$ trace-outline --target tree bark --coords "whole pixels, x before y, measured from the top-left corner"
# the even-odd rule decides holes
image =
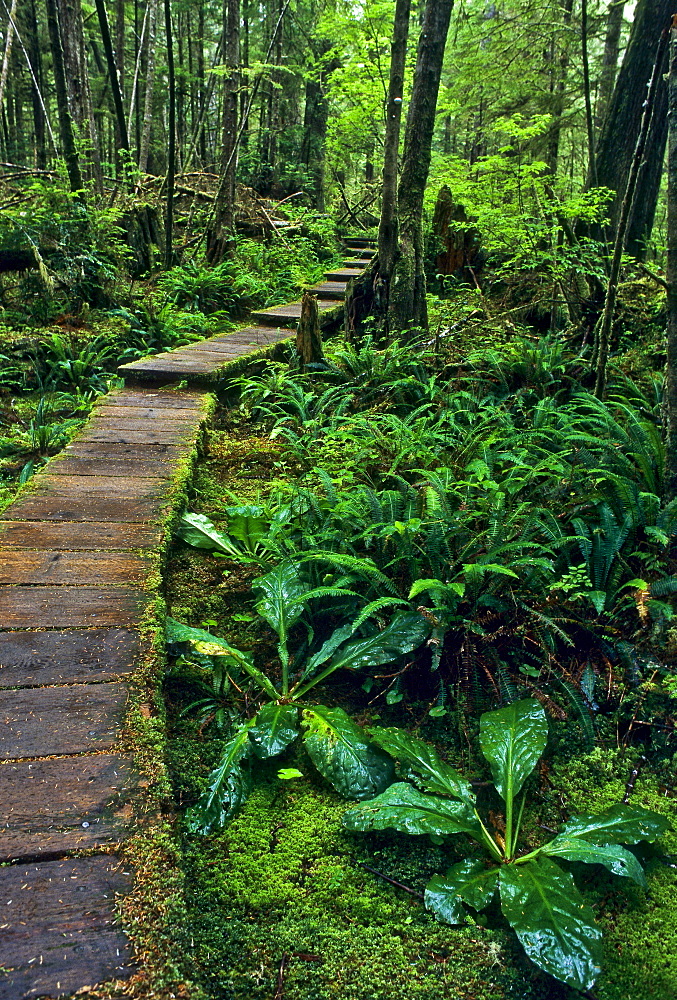
[[[139,171],[144,174],[147,169],[152,129],[156,58],[157,30],[157,12],[158,0],[150,0],[148,32],[146,81],[145,90],[143,122],[139,152]]]
[[[74,136],[73,124],[69,108],[57,4],[55,0],[46,0],[47,19],[53,66],[54,83],[62,148],[71,191],[76,194],[79,200],[84,201],[83,183],[78,154]]]
[[[171,0],[164,0],[165,25],[167,54],[169,103],[168,120],[168,154],[166,184],[165,260],[165,265],[168,270],[173,266],[173,236],[175,169],[176,141],[175,108],[175,78],[173,44],[173,35],[171,13]]]
[[[397,0],[396,4],[390,68],[389,87],[387,100],[383,174],[382,203],[378,237],[379,277],[389,288],[398,247],[398,163],[406,56],[411,4],[411,0]]]
[[[12,0],[11,9],[9,15],[5,38],[5,47],[0,75],[0,107],[3,103],[9,70],[13,41],[15,32],[14,29],[17,7],[17,0]]]
[[[207,258],[211,264],[219,264],[227,253],[232,236],[234,221],[236,186],[237,144],[239,109],[239,56],[240,0],[224,0],[223,11],[224,55],[229,72],[224,82],[224,92],[221,161],[220,168],[221,180],[217,195],[213,226],[207,237]]]
[[[108,19],[104,0],[95,0],[96,7],[106,60],[115,113],[116,128],[119,147],[129,153],[130,148],[120,86]]]
[[[64,64],[71,115],[79,133],[80,147],[85,150],[90,162],[85,161],[85,171],[88,178],[94,178],[99,192],[103,192],[103,180],[99,152],[97,132],[94,120],[92,100],[86,54],[83,19],[80,0],[57,0],[59,11],[59,20],[64,58]]]
[[[301,371],[305,372],[310,365],[315,365],[324,361],[318,307],[317,296],[304,290],[301,307],[301,314],[297,330],[296,345]]]
[[[623,21],[624,0],[612,0],[607,15],[607,25],[601,73],[599,78],[598,95],[595,113],[595,129],[599,129],[604,121],[613,92],[617,71],[621,32]]]
[[[413,327],[427,331],[428,326],[423,251],[423,231],[422,222],[424,193],[430,167],[432,140],[443,59],[453,0],[427,0],[423,14],[411,100],[408,112],[398,199],[399,233],[398,253],[394,265],[388,295],[388,326],[391,333],[405,331]]]
[[[596,346],[596,378],[595,393],[598,398],[603,398],[606,385],[606,370],[610,346],[613,318],[617,294],[617,289],[626,232],[637,191],[637,183],[651,128],[652,119],[655,118],[657,94],[662,77],[661,69],[664,62],[669,38],[669,26],[666,24],[659,41],[647,96],[644,106],[642,120],[629,172],[618,223],[607,293]]]
[[[321,64],[318,71],[309,76],[306,82],[303,130],[300,158],[302,163],[307,167],[311,177],[311,193],[314,206],[318,212],[325,212],[325,189],[324,148],[327,132],[329,113],[329,105],[325,91],[325,85],[330,74],[340,67],[339,59],[333,59],[325,65],[321,62],[333,46],[329,39],[312,40],[311,45],[315,59]]]
[[[674,12],[674,0],[638,0],[631,35],[597,144],[596,155],[597,184],[617,192],[610,209],[612,229],[617,229],[625,190],[634,154],[636,139],[640,129],[647,90],[655,59],[656,46],[662,31]],[[654,111],[647,144],[651,152],[643,165],[638,180],[633,211],[628,222],[625,246],[628,252],[641,259],[645,257],[646,242],[651,233],[660,184],[667,133],[667,84],[659,78]],[[600,240],[603,235],[597,227],[592,234]],[[593,186],[592,177],[588,176],[588,188]]]
[[[664,486],[666,497],[672,499],[677,496],[677,26],[673,26],[671,33],[669,62],[668,93],[669,112],[668,119],[668,157],[667,166],[668,182],[667,265],[666,269],[668,318],[667,325],[667,359],[664,392],[664,417],[666,448],[665,479]]]

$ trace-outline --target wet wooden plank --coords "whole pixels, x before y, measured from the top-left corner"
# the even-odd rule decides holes
[[[311,287],[309,291],[314,294],[317,294],[320,298],[336,300],[342,300],[345,298],[346,286],[346,282],[341,280],[327,280],[327,281]]]
[[[299,319],[301,311],[301,303],[298,301],[289,304],[273,307],[267,310],[263,310],[252,313],[252,318],[261,323],[274,325],[281,324],[288,325],[288,321],[292,319]],[[338,309],[339,305],[335,300],[323,299],[318,299],[318,308],[320,313],[327,312],[332,312]]]
[[[93,585],[142,584],[156,567],[156,560],[149,556],[143,557],[124,552],[99,552],[91,553],[59,551],[37,551],[4,549],[0,547],[0,584],[35,585]]]
[[[126,479],[169,480],[176,467],[176,462],[155,458],[145,461],[139,458],[119,459],[108,457],[90,457],[74,455],[65,455],[49,465],[49,469],[61,475],[85,477],[106,476]]]
[[[127,691],[124,682],[62,687],[43,687],[0,691],[0,760],[16,760],[110,750],[118,739],[127,699]]]
[[[150,444],[159,443],[171,444],[176,443],[176,438],[166,433],[153,434],[149,432],[144,434],[137,432],[120,432],[116,433],[101,431],[87,436],[88,440],[107,442],[130,443],[146,443]],[[182,379],[184,375],[197,374],[210,374],[211,366],[194,362],[177,362],[172,365],[166,363],[158,366],[161,370],[162,376],[168,379]],[[136,362],[118,367],[118,372],[122,377],[140,372],[153,371],[154,367],[152,361]]]
[[[200,410],[205,392],[192,390],[172,390],[152,389],[147,391],[142,391],[127,388],[107,394],[102,405],[115,405],[160,406],[164,409],[187,409]]]
[[[136,418],[132,413],[127,417],[112,417],[96,414],[91,417],[82,436],[84,440],[91,439],[89,432],[96,430],[114,431],[114,430],[143,432],[148,430],[152,433],[161,433],[165,435],[171,435],[176,444],[181,444],[188,440],[194,439],[198,432],[197,424],[190,421],[182,421],[154,420],[149,428],[149,422],[142,418]]]
[[[83,756],[35,761],[7,762],[0,764],[0,861],[13,861],[94,848],[121,842],[128,830],[132,811],[130,800],[137,787],[131,758],[118,755],[98,754],[90,757]]]
[[[138,401],[131,405],[124,405],[102,404],[96,407],[95,415],[112,419],[161,420],[165,422],[191,423],[197,426],[202,418],[199,412],[186,408],[169,409],[162,407],[144,406]]]
[[[134,671],[141,656],[141,640],[138,630],[111,627],[73,630],[0,632],[0,687],[4,688],[24,686],[77,683],[103,681],[125,676]]]
[[[107,980],[128,978],[133,972],[131,949],[125,937],[115,924],[115,895],[129,890],[131,878],[114,855],[97,855],[86,858],[15,865],[0,870],[0,952],[0,1000],[25,1000],[36,997],[58,997]]]
[[[146,524],[113,522],[109,523],[77,521],[71,522],[0,520],[0,544],[5,548],[10,547],[24,549],[64,549],[80,551],[94,550],[155,549],[160,547],[163,535],[161,529]]]
[[[88,424],[80,435],[77,441],[101,441],[111,444],[185,444],[197,436],[198,432],[188,435],[184,432],[170,428],[155,427],[151,424],[135,430],[119,427],[112,420],[102,424]],[[192,371],[191,365],[183,362],[183,367],[177,362],[173,367],[172,372],[178,376],[187,370]],[[138,366],[143,370],[143,364],[139,361],[130,366],[122,365],[118,370],[123,372],[127,371],[134,372]],[[209,367],[204,365],[205,371],[209,371]]]
[[[359,276],[362,272],[363,268],[356,266],[352,266],[325,272],[326,281],[347,283],[350,280]]]
[[[65,448],[61,454],[104,459],[125,459],[154,462],[155,461],[176,463],[188,451],[187,444],[145,443],[133,442],[129,443],[111,442],[106,443],[92,442],[77,439]]]
[[[132,499],[155,499],[164,497],[172,490],[171,481],[137,477],[133,477],[128,480],[122,480],[118,477],[100,476],[89,476],[84,482],[81,477],[62,474],[60,466],[54,466],[35,477],[36,495],[42,495],[46,493],[53,494],[78,496],[85,493],[91,496],[107,495],[126,496]]]
[[[43,521],[47,520],[68,521],[132,522],[144,524],[158,519],[165,505],[164,500],[140,500],[123,496],[107,496],[103,494],[89,496],[85,495],[76,496],[45,492],[37,492],[18,501],[5,510],[4,515],[11,520],[30,520]]]
[[[6,629],[27,628],[55,628],[101,626],[136,626],[142,617],[149,598],[141,591],[132,587],[81,587],[59,586],[29,587],[0,585],[0,628]]]
[[[239,357],[250,354],[249,347],[236,345],[231,348],[223,349],[217,344],[213,348],[203,347],[183,350],[179,351],[169,359],[171,363],[178,362],[209,364],[215,369],[220,367]]]

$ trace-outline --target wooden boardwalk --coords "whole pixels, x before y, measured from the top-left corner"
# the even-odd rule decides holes
[[[148,629],[157,623],[156,606],[162,556],[191,472],[191,460],[212,400],[201,388],[185,388],[184,384],[213,385],[234,360],[250,358],[294,334],[291,325],[301,306],[296,303],[255,314],[256,326],[121,367],[123,375],[146,386],[121,389],[101,399],[80,435],[39,474],[0,517],[0,863],[0,1000],[65,996],[92,985],[128,979],[136,969],[130,946],[116,922],[115,898],[129,890],[135,875],[123,866],[118,847],[132,834],[143,802],[143,781],[136,769],[126,722],[139,664],[150,655]],[[330,273],[318,292],[324,318],[336,316],[349,274],[360,272],[347,261],[345,281]],[[180,380],[180,389],[157,386]]]

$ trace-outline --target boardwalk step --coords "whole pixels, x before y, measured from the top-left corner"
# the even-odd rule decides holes
[[[4,628],[48,628],[138,625],[144,615],[150,598],[139,589],[129,586],[74,587],[70,586],[16,586],[0,585],[0,625]]]
[[[110,750],[119,739],[119,730],[127,701],[127,689],[123,683],[102,683],[67,687],[47,687],[0,691],[0,717],[4,721],[0,731],[0,760],[16,760]]]
[[[44,855],[63,855],[70,851],[80,851],[120,842],[127,834],[131,812],[130,799],[136,789],[131,757],[118,755],[99,754],[88,757],[78,756],[35,761],[7,762],[0,764],[0,861],[4,862]]]
[[[124,522],[111,520],[107,523],[95,520],[90,522],[79,520],[68,521],[48,520],[42,519],[32,520],[0,520],[0,544],[4,548],[34,549],[38,550],[57,549],[80,550],[114,550],[159,549],[164,534],[161,529],[145,523]],[[3,624],[0,620],[0,629]]]
[[[25,686],[67,684],[112,680],[131,673],[138,664],[141,654],[141,643],[139,635],[134,629],[112,628],[64,629],[53,631],[0,631],[0,686],[5,688]]]
[[[106,980],[129,978],[133,970],[130,966],[130,949],[122,933],[115,925],[115,895],[129,890],[130,878],[115,855],[96,855],[91,857],[29,864],[18,864],[2,870],[0,882],[0,968],[0,1000],[19,1000],[30,997],[57,997]]]
[[[285,324],[289,326],[290,320],[295,322],[300,318],[301,310],[301,300],[285,305],[272,307],[266,310],[256,312],[251,315],[257,322],[273,326]],[[334,318],[337,305],[336,300],[319,298],[318,305],[322,320],[322,313],[325,314],[325,322]]]

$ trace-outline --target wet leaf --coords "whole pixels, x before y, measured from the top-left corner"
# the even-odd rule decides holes
[[[365,733],[342,709],[315,706],[303,710],[304,744],[313,763],[323,776],[328,779],[338,792],[348,798],[359,799],[373,798],[385,789],[394,778],[394,768],[391,759],[376,746],[368,742]]]
[[[571,875],[546,858],[539,858],[521,865],[515,864],[504,865],[500,868],[499,881],[502,912],[515,931],[527,954],[534,963],[557,979],[577,989],[586,990],[591,988],[600,972],[602,933],[595,923],[593,913],[580,894]]]
[[[361,831],[391,829],[412,834],[431,834],[441,836],[462,833],[466,833],[477,839],[481,839],[481,828],[472,810],[467,803],[423,794],[408,783],[400,782],[392,785],[379,796],[347,812],[342,819],[348,829]]]

